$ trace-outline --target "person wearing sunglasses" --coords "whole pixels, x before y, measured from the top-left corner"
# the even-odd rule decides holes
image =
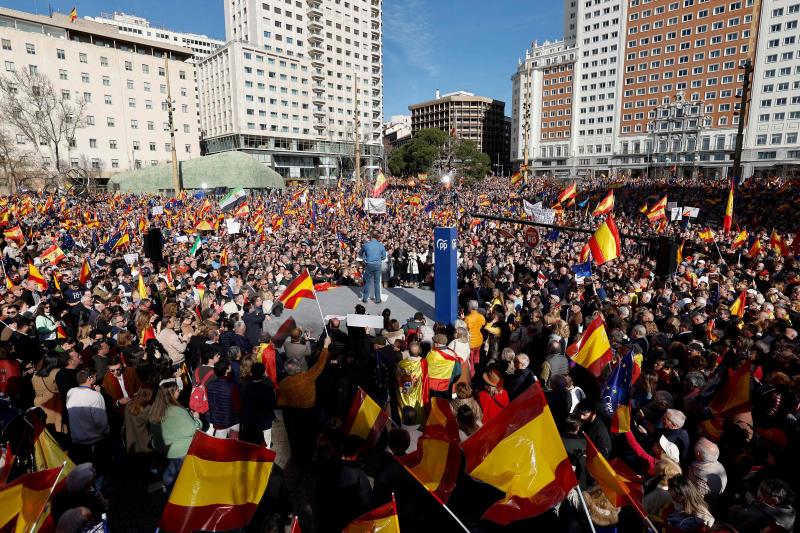
[[[109,358],[102,384],[103,391],[112,399],[115,408],[119,414],[124,414],[125,407],[133,398],[141,386],[141,382],[135,369],[133,368],[125,368],[121,360],[118,356],[113,356]]]

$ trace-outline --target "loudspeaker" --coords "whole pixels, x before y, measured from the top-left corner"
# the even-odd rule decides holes
[[[148,232],[143,239],[143,246],[146,257],[155,262],[163,262],[163,237],[160,228],[150,228]]]
[[[657,276],[667,276],[671,275],[676,271],[677,265],[676,263],[678,246],[676,242],[666,237],[659,237],[658,241],[657,260],[655,272]]]

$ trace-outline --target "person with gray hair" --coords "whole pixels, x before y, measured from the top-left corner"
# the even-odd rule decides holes
[[[663,434],[668,441],[676,445],[679,449],[681,462],[686,460],[690,446],[690,441],[688,433],[683,427],[687,418],[684,413],[675,409],[667,409],[661,419],[663,430]]]
[[[514,363],[515,370],[512,376],[508,377],[506,388],[510,398],[512,400],[518,396],[523,392],[535,381],[535,377],[531,369],[529,368],[530,360],[527,354],[521,353],[514,358]]]
[[[716,444],[702,436],[695,445],[694,450],[695,461],[690,466],[687,472],[688,477],[695,483],[702,494],[707,498],[718,498],[724,491],[727,484],[727,475],[724,467],[718,460],[720,452]]]

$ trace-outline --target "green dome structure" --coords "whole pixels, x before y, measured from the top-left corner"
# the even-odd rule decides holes
[[[268,189],[285,188],[284,180],[277,172],[244,153],[235,151],[221,153],[178,162],[179,173],[183,190],[197,190],[221,188]],[[108,189],[134,193],[160,193],[173,191],[172,167],[171,162],[119,173],[109,179]]]

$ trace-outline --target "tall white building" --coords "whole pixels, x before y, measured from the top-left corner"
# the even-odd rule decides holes
[[[224,45],[223,41],[203,35],[186,32],[180,32],[155,26],[146,18],[117,11],[110,13],[102,13],[97,17],[85,16],[84,19],[116,27],[121,33],[135,36],[144,39],[186,47],[192,50],[196,59],[200,59],[210,54],[217,49]]]
[[[47,17],[0,7],[0,76],[10,78],[15,70],[23,69],[46,76],[63,99],[82,100],[86,103],[85,126],[77,129],[74,141],[62,147],[62,160],[73,167],[84,166],[106,175],[143,166],[171,162],[171,143],[168,120],[167,71],[174,107],[174,123],[177,155],[180,160],[198,156],[199,150],[192,50],[176,45],[156,42],[95,22],[81,19],[71,22],[68,16],[56,13]],[[32,144],[6,123],[1,125],[16,136],[19,150],[36,154],[44,168],[55,169],[55,162],[48,148]]]
[[[740,65],[751,59],[754,65],[749,106],[744,125],[743,177],[758,174],[800,175],[800,63],[798,50],[800,2],[796,0],[565,0],[564,40],[531,45],[512,77],[512,159],[517,167],[524,161],[525,105],[530,105],[529,159],[533,173],[583,177],[594,173],[624,176],[648,174],[726,178],[733,168],[744,72]]]
[[[290,179],[309,179],[352,174],[354,143],[357,133],[361,146],[361,168],[366,176],[374,175],[380,167],[382,150],[383,65],[382,60],[382,0],[226,0],[224,6],[227,45],[198,63],[201,118],[207,154],[228,150],[244,150]]]

